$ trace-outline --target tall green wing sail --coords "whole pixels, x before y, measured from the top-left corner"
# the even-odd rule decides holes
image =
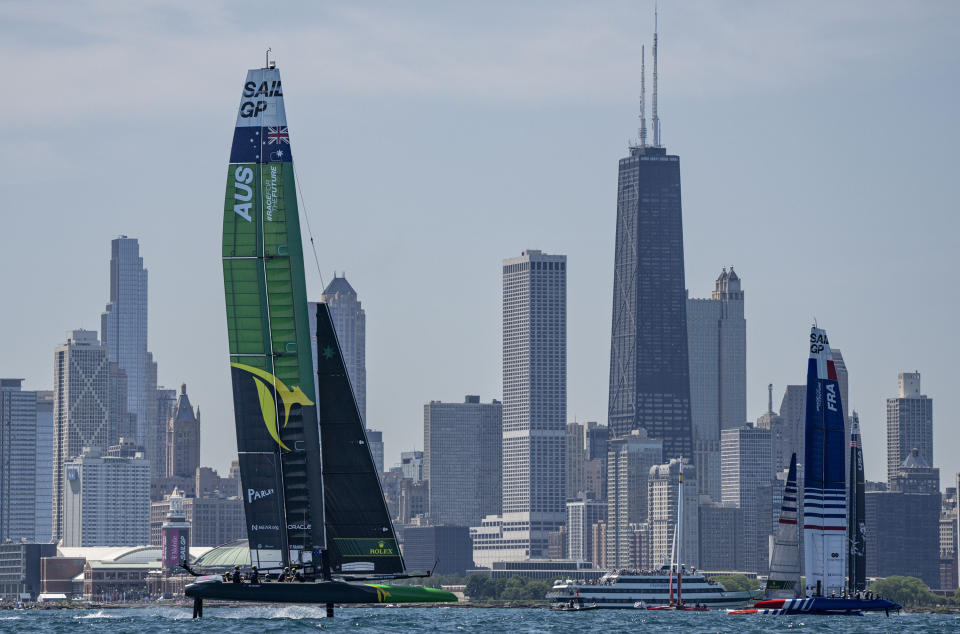
[[[321,461],[303,260],[289,133],[287,128],[279,69],[267,68],[247,71],[233,139],[225,193],[222,254],[239,461],[252,563],[264,569],[315,560],[325,547]]]

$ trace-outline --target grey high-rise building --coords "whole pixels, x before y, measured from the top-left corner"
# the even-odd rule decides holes
[[[35,541],[43,543],[52,541],[53,478],[54,470],[53,460],[54,450],[54,399],[53,392],[49,390],[36,391],[37,401],[37,417],[36,422],[37,436],[36,457],[37,473],[36,478]]]
[[[22,379],[4,378],[0,380],[0,542],[5,540],[37,542],[50,541],[50,519],[52,459],[52,442],[50,438],[49,403],[43,392],[21,390]]]
[[[377,472],[382,474],[385,470],[384,465],[385,458],[384,453],[384,444],[382,431],[367,429],[366,434],[367,440],[374,463]]]
[[[735,506],[743,510],[744,534],[744,563],[746,570],[765,574],[768,564],[767,559],[770,509],[771,505],[769,489],[765,494],[766,504],[758,494],[758,488],[770,487],[774,477],[772,465],[772,447],[770,430],[747,424],[736,428],[721,431],[721,470],[722,476],[721,503]]]
[[[657,142],[651,147],[642,142],[629,148],[629,156],[620,160],[619,167],[612,319],[608,419],[612,437],[623,436],[636,429],[645,429],[652,438],[663,439],[665,457],[693,456],[693,450],[685,286],[679,156],[671,155]]]
[[[577,499],[586,492],[584,467],[585,453],[585,430],[582,424],[574,422],[567,424],[566,443],[566,497],[568,501]]]
[[[344,276],[335,275],[324,291],[322,299],[328,306],[340,346],[343,353],[345,365],[351,382],[363,422],[367,425],[366,404],[365,332],[365,312],[361,305],[356,292]]]
[[[632,561],[630,543],[635,525],[648,521],[648,479],[651,468],[663,462],[663,440],[649,438],[644,430],[635,430],[626,436],[610,440],[608,444],[607,475],[606,561],[608,566],[623,567],[630,566]]]
[[[581,561],[592,561],[594,547],[593,542],[593,526],[607,518],[607,504],[603,502],[588,500],[567,501],[567,521],[566,525],[568,542],[567,555],[569,559]]]
[[[105,449],[118,441],[122,426],[131,419],[126,405],[127,391],[126,375],[116,363],[110,361],[105,347],[98,340],[96,331],[75,330],[69,333],[65,343],[55,349],[54,369],[53,418],[53,501],[52,536],[55,541],[62,537],[63,515],[63,499],[65,487],[64,463],[80,455],[84,448]]]
[[[423,478],[428,481],[430,520],[435,525],[477,526],[486,515],[495,515],[500,512],[501,428],[502,404],[496,400],[482,404],[478,395],[467,395],[462,403],[432,401],[424,405],[424,431]]]
[[[893,489],[888,491],[867,491],[865,498],[866,544],[866,572],[869,577],[910,576],[919,578],[932,588],[940,585],[940,539],[941,495],[939,489],[939,470],[932,467],[918,451],[911,451],[898,468]]]
[[[586,423],[585,436],[584,487],[586,496],[590,499],[602,501],[607,499],[607,455],[609,436],[609,427],[590,420]]]
[[[63,545],[72,547],[145,545],[150,543],[150,465],[139,452],[132,457],[110,455],[98,448],[85,448],[82,454],[65,463]]]
[[[164,460],[163,465],[165,471],[168,463],[167,438],[166,434],[169,421],[174,412],[177,403],[178,395],[178,390],[158,387],[156,393],[157,419],[160,423],[160,427],[164,430],[163,447],[163,455],[157,458]]]
[[[723,504],[716,502],[701,502],[699,506],[700,566],[706,571],[737,571],[744,570],[744,565],[743,510],[732,504]]]
[[[167,429],[166,442],[166,454],[167,458],[166,477],[180,477],[193,478],[200,465],[200,442],[201,442],[199,409],[195,413],[186,392],[186,384],[182,384],[181,389],[172,414],[166,422]]]
[[[768,409],[756,422],[756,427],[770,430],[772,454],[772,468],[774,473],[779,473],[785,469],[788,469],[792,453],[794,449],[793,444],[794,434],[788,429],[784,418],[773,410],[773,384],[768,384]],[[797,457],[802,461],[802,456]]]
[[[687,300],[687,329],[690,366],[691,411],[694,446],[694,461],[697,467],[700,495],[709,495],[715,502],[720,500],[720,430],[740,427],[746,420],[746,322],[744,314],[744,295],[739,278],[731,265],[729,274],[725,268],[715,282],[715,288],[710,299],[691,298]]]
[[[165,470],[164,453],[165,427],[157,418],[157,369],[152,355],[148,350],[148,273],[139,254],[138,239],[122,236],[111,241],[110,280],[109,301],[101,318],[101,332],[102,342],[108,353],[110,361],[114,362],[125,372],[127,383],[126,398],[128,411],[135,415],[135,438],[144,448],[154,476],[162,476]]]
[[[503,260],[503,343],[502,510],[505,523],[517,529],[513,543],[514,559],[543,557],[547,551],[547,534],[563,526],[566,514],[565,449],[567,391],[566,368],[566,256],[546,254],[538,250],[526,250],[520,256]]]
[[[926,463],[933,465],[933,438],[932,399],[921,393],[921,378],[919,373],[901,372],[898,376],[898,397],[887,399],[887,460],[888,486],[893,487],[900,466],[915,447]]]
[[[798,463],[798,478],[802,480],[802,471],[799,467],[803,460],[805,443],[804,441],[806,396],[806,385],[786,385],[779,409],[780,426],[782,431],[779,440],[780,445],[775,448],[775,456],[781,456],[783,461],[776,464],[776,472],[789,467],[789,461],[792,453],[796,452]],[[774,436],[771,441],[778,442],[778,438]]]
[[[605,425],[591,421],[586,423],[585,438],[585,443],[586,459],[591,460],[606,460],[608,447],[609,435],[609,428]]]

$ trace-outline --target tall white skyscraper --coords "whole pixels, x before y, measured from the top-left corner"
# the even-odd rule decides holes
[[[474,560],[479,566],[494,561],[515,561],[546,557],[548,534],[564,526],[566,515],[566,256],[545,254],[538,250],[526,250],[518,257],[503,260],[503,338],[502,515],[485,517],[482,526],[470,529],[474,540]]]
[[[694,459],[699,477],[700,494],[710,495],[715,502],[720,500],[720,430],[740,427],[746,422],[746,322],[744,314],[744,296],[739,278],[731,265],[729,274],[725,268],[715,283],[715,288],[710,299],[687,298],[687,328],[690,374],[691,408],[694,444]]]
[[[55,349],[53,409],[53,499],[52,538],[57,541],[62,535],[63,517],[64,463],[79,456],[84,448],[99,448],[104,450],[117,440],[130,416],[126,407],[127,387],[125,374],[117,365],[109,360],[106,349],[100,342],[95,331],[75,330],[70,333],[66,342]]]
[[[101,318],[101,337],[110,359],[123,369],[127,377],[127,404],[129,412],[136,416],[134,434],[138,443],[143,446],[154,476],[162,476],[165,470],[165,427],[157,417],[157,368],[147,345],[148,301],[148,273],[139,254],[138,239],[122,236],[111,241],[110,280],[110,299]]]
[[[918,453],[928,465],[933,465],[933,438],[932,399],[921,393],[921,378],[918,372],[901,372],[898,376],[898,398],[887,398],[887,457],[888,485],[892,488],[896,486],[899,467],[915,447]]]
[[[339,277],[335,275],[322,294],[322,301],[328,305],[336,334],[344,356],[344,360],[357,401],[364,427],[367,423],[366,408],[365,328],[365,312],[361,305],[356,292],[344,276]]]
[[[565,479],[566,388],[566,256],[549,255],[537,250],[526,250],[521,256],[503,260],[503,357],[503,449],[502,510],[505,516],[517,514],[516,521],[527,525],[526,537],[519,536],[532,558],[544,556],[547,548],[547,533],[557,530],[565,523],[566,484]]]

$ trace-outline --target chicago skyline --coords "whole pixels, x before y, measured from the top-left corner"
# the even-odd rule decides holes
[[[739,570],[764,573],[768,539],[784,489],[782,468],[792,450],[803,453],[803,403],[798,401],[800,322],[823,321],[848,354],[832,349],[843,410],[874,410],[863,416],[868,473],[887,463],[887,483],[869,481],[871,538],[885,545],[869,555],[884,574],[900,574],[922,559],[924,579],[956,577],[956,490],[940,493],[940,471],[960,461],[952,451],[934,451],[932,401],[920,392],[920,369],[945,412],[937,438],[948,448],[958,433],[949,424],[956,343],[944,319],[953,301],[930,294],[931,281],[954,269],[951,217],[923,205],[951,203],[935,173],[945,167],[926,122],[917,123],[919,150],[932,157],[922,175],[899,156],[879,165],[863,148],[863,138],[825,127],[814,135],[781,104],[791,101],[774,84],[736,101],[752,105],[751,117],[726,119],[722,93],[714,111],[690,101],[690,72],[667,45],[670,89],[679,141],[669,154],[662,141],[658,107],[657,34],[654,30],[652,143],[647,136],[644,54],[640,58],[641,132],[626,156],[585,138],[610,134],[602,105],[564,102],[538,120],[520,111],[544,109],[538,99],[508,107],[473,95],[449,118],[430,121],[443,135],[393,136],[376,146],[379,160],[393,167],[349,178],[371,156],[336,140],[356,135],[335,90],[306,103],[302,172],[285,178],[289,210],[300,206],[306,232],[292,231],[268,257],[296,263],[295,304],[265,305],[262,321],[262,356],[271,363],[304,352],[303,305],[322,287],[347,359],[334,373],[341,384],[348,373],[366,428],[368,352],[371,361],[370,410],[374,425],[352,445],[368,445],[379,479],[392,511],[374,530],[416,531],[457,523],[480,565],[588,553],[608,565],[652,567],[666,561],[677,504],[676,479],[686,469],[684,564],[703,564],[704,530],[715,530],[742,542],[716,559],[743,563]],[[185,157],[179,195],[164,222],[178,226],[178,240],[160,239],[164,231],[146,232],[164,267],[166,297],[148,303],[161,311],[162,345],[147,342],[148,282],[140,241],[124,235],[111,241],[109,300],[97,331],[82,329],[103,289],[78,298],[71,287],[94,288],[84,257],[103,243],[94,226],[113,221],[111,203],[126,209],[116,228],[143,230],[141,215],[157,212],[151,201],[122,202],[128,187],[120,182],[97,198],[100,216],[71,231],[68,251],[57,236],[65,223],[49,222],[35,254],[10,252],[37,267],[31,274],[43,291],[27,295],[12,274],[7,292],[32,316],[22,328],[14,309],[0,319],[18,367],[0,376],[31,376],[34,356],[22,350],[47,323],[71,314],[67,342],[55,350],[52,399],[35,398],[37,424],[49,415],[56,454],[48,526],[69,545],[141,540],[144,513],[174,484],[190,496],[206,489],[226,500],[238,481],[201,468],[201,454],[234,457],[221,385],[228,373],[208,361],[222,346],[222,318],[211,328],[209,270],[215,253],[204,186],[189,171],[213,163]],[[425,410],[421,448],[410,400],[449,396],[452,386],[502,399],[498,447],[491,426],[482,424],[432,445],[442,419]],[[185,392],[160,388],[152,350],[177,360],[175,367],[211,407],[201,432],[217,441],[200,444],[199,412],[167,428],[168,413],[192,409]],[[0,505],[14,497],[9,426],[0,428]],[[201,96],[187,119],[193,153],[203,154],[210,122]],[[421,94],[388,114],[394,125],[434,112],[435,95]],[[283,449],[278,420],[259,386],[251,411]],[[343,276],[322,284],[320,259],[354,270],[366,307]],[[755,425],[757,393],[770,382],[787,386],[778,415],[772,397]],[[876,398],[877,377],[905,368],[896,398]],[[815,137],[845,162],[841,180],[807,144]],[[282,464],[283,505],[304,503],[296,476]],[[297,317],[297,344],[275,335],[270,320]],[[257,300],[250,280],[235,278],[227,287],[228,321],[237,291]],[[300,240],[308,237],[318,271],[303,279]],[[39,428],[24,450],[39,473],[44,439]],[[270,522],[271,531],[314,530],[298,520]],[[864,69],[848,58],[844,67],[852,92]],[[265,272],[256,282],[283,296],[289,289]],[[286,386],[310,385],[310,370],[303,362]],[[41,215],[59,194],[48,186],[37,193]],[[106,519],[115,501],[103,492],[116,492],[123,509],[113,527]],[[750,282],[749,346],[741,271]],[[520,253],[501,262],[500,304],[496,300],[494,259]],[[804,97],[820,101],[832,69]],[[619,157],[615,220],[612,193],[612,158]],[[845,119],[849,128],[874,116],[862,108]],[[889,288],[907,289],[911,302],[889,302]],[[265,259],[266,251],[239,256],[223,251],[227,261]],[[116,179],[139,175],[128,160],[117,167]],[[904,177],[921,192],[899,200]],[[614,77],[622,85],[639,83],[636,70]],[[30,220],[15,218],[12,231],[26,236]],[[92,536],[103,528],[128,531],[124,537]],[[709,295],[702,286],[730,261]],[[127,474],[100,477],[110,468],[133,465]],[[227,508],[252,499],[246,486]],[[698,116],[721,124],[706,135]],[[840,111],[853,102],[831,92]],[[307,390],[317,408],[331,401]],[[371,348],[366,347],[367,307],[370,312]],[[257,523],[249,527],[250,548],[256,543]],[[558,73],[546,80],[563,84],[570,76]],[[38,509],[46,495],[38,489],[32,507]],[[337,189],[351,181],[353,197]],[[679,154],[685,165],[682,197]],[[9,507],[0,528],[12,524]]]
[[[278,19],[292,30],[274,50],[303,107],[322,107],[334,117],[297,115],[302,182],[323,271],[345,268],[368,308],[368,338],[383,344],[368,353],[368,416],[388,420],[396,409],[412,413],[383,430],[392,464],[408,438],[419,436],[419,407],[431,398],[454,399],[469,391],[496,396],[500,391],[499,360],[481,354],[499,347],[499,325],[481,318],[498,302],[498,281],[487,278],[493,257],[539,243],[578,262],[569,282],[578,299],[570,308],[570,414],[603,421],[607,403],[612,281],[609,254],[613,239],[611,164],[619,157],[637,109],[639,58],[637,26],[651,23],[650,6],[630,5],[592,13],[559,1],[547,17],[527,7],[501,7],[495,23],[510,26],[496,47],[489,44],[489,10],[466,6],[436,13],[380,7],[367,23],[342,8],[320,6]],[[948,43],[960,7],[932,2],[906,14],[893,4],[854,2],[819,13],[775,6],[691,7],[679,4],[661,14],[661,105],[666,143],[684,157],[685,270],[691,296],[708,296],[720,265],[732,262],[749,278],[750,307],[748,410],[752,419],[765,411],[765,384],[800,384],[803,375],[789,360],[801,353],[784,333],[805,330],[814,316],[831,327],[851,368],[851,404],[863,415],[865,454],[881,453],[889,377],[901,369],[920,369],[943,411],[954,410],[949,360],[960,354],[949,317],[955,310],[949,277],[953,258],[948,167],[958,138],[951,108],[957,52]],[[226,153],[215,130],[235,80],[224,58],[256,65],[263,53],[220,8],[197,16],[208,34],[199,44],[162,17],[161,7],[144,8],[155,38],[149,52],[142,46],[145,20],[133,14],[67,6],[43,19],[17,4],[4,9],[45,32],[67,34],[62,50],[4,22],[5,43],[36,62],[20,82],[34,98],[11,104],[11,116],[33,125],[12,131],[11,144],[38,149],[19,157],[6,173],[11,208],[37,210],[10,216],[0,244],[7,257],[31,267],[31,276],[6,276],[10,296],[30,301],[0,316],[0,331],[17,334],[3,341],[0,375],[22,377],[29,387],[50,387],[52,360],[46,352],[71,328],[97,329],[105,301],[104,246],[119,233],[140,237],[150,273],[150,349],[160,354],[160,383],[176,387],[185,379],[206,406],[205,425],[229,438],[230,377],[222,377],[222,308],[209,300],[220,294],[221,269],[207,260],[220,229],[210,174]],[[873,106],[880,101],[909,116],[911,141],[925,161],[884,158],[889,114]],[[182,165],[182,206],[144,195],[147,162]],[[111,77],[125,88],[109,98],[95,82],[76,85],[68,102],[57,95],[102,56],[120,49]],[[852,267],[837,275],[810,275],[806,263],[839,255],[803,238],[813,227],[826,227]],[[362,169],[372,147],[384,148],[393,166],[374,189]],[[234,448],[231,441],[204,446],[204,462],[226,469]],[[186,101],[141,98],[187,79],[194,94]],[[572,24],[604,34],[586,51],[568,46]],[[428,363],[423,377],[406,376],[410,340]],[[453,62],[422,45],[436,37],[464,53]],[[855,169],[841,174],[821,157],[826,142]],[[911,302],[893,305],[883,298],[887,288],[911,288]],[[368,42],[391,67],[354,54],[356,41]],[[85,221],[71,228],[58,220],[80,200]],[[107,190],[95,166],[120,156]],[[100,135],[90,117],[109,117],[117,134]],[[939,454],[938,467],[960,471],[960,457]],[[325,288],[311,265],[307,279],[314,298]],[[328,65],[311,53],[319,40],[327,45]],[[401,25],[387,40],[372,35],[389,24]],[[449,372],[462,354],[479,362]],[[417,81],[405,81],[412,47]],[[882,479],[883,466],[867,465],[869,478]],[[944,440],[960,439],[940,418]],[[493,186],[474,188],[476,174]],[[533,53],[530,42],[540,42],[547,52]],[[20,237],[44,235],[38,244]]]

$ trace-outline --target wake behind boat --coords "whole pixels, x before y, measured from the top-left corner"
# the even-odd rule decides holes
[[[419,587],[382,585],[390,579],[430,576],[406,571],[327,304],[308,305],[292,157],[279,70],[267,59],[266,67],[248,71],[242,91],[228,169],[223,222],[222,258],[239,464],[252,572],[244,580],[237,569],[229,581],[217,576],[202,576],[185,588],[185,595],[194,598],[194,617],[202,617],[203,599],[269,602],[325,603],[330,617],[335,603],[456,602],[456,596],[446,591]]]

